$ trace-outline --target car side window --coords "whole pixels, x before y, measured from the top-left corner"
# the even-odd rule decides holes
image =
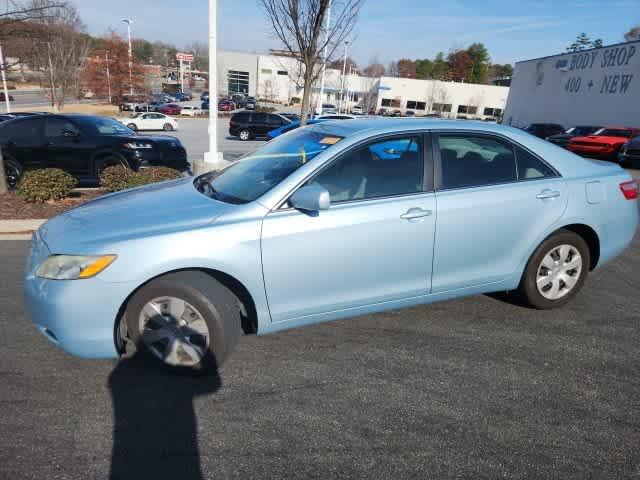
[[[252,123],[266,123],[267,119],[265,113],[257,113],[252,115],[250,120],[248,120]]]
[[[378,141],[350,151],[307,183],[312,184],[319,184],[329,191],[332,203],[417,193],[422,191],[424,171],[424,164],[422,142],[422,136],[416,135]]]
[[[80,133],[76,125],[67,120],[59,118],[51,118],[46,120],[45,127],[45,138],[58,138],[67,136],[67,134],[71,134],[76,135]]]
[[[146,114],[142,116],[142,119],[147,120],[153,119],[155,118],[154,114]]]
[[[456,134],[454,135],[440,135],[438,139],[441,162],[441,188],[446,189],[482,186],[487,185],[512,182],[517,180],[516,161],[512,146],[508,143],[488,136],[469,134]]]
[[[1,130],[2,137],[21,144],[35,144],[42,135],[42,119],[25,119],[23,120],[14,120],[3,126]]]
[[[531,153],[523,148],[516,146],[516,151],[518,175],[518,180],[529,180],[554,177],[557,175],[553,169]]]
[[[267,118],[267,123],[272,126],[277,127],[283,125],[284,123],[283,119],[278,116],[274,115],[268,115]]]

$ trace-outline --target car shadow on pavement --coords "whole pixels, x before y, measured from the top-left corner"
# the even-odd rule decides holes
[[[218,373],[206,377],[180,376],[162,369],[144,354],[136,353],[131,356],[120,360],[110,375],[108,384],[112,398],[114,414],[114,423],[112,457],[110,479],[115,480],[152,478],[161,479],[200,480],[204,478],[201,471],[197,434],[197,421],[194,409],[194,398],[214,393],[222,386]]]

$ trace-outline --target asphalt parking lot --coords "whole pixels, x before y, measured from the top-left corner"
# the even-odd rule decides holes
[[[264,337],[245,337],[219,377],[206,380],[177,377],[151,367],[137,356],[122,362],[74,359],[53,347],[30,325],[21,298],[21,279],[27,245],[23,242],[0,242],[0,305],[0,479],[71,479],[108,478],[126,479],[271,478],[512,478],[638,478],[640,474],[640,359],[637,352],[640,341],[640,238],[637,234],[632,247],[619,258],[591,275],[582,293],[563,310],[534,311],[486,295],[315,326]]]

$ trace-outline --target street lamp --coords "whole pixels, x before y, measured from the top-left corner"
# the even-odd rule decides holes
[[[130,95],[134,95],[133,94],[132,67],[132,49],[131,30],[131,26],[133,22],[131,19],[126,18],[121,21],[127,24],[128,38],[128,46],[129,68],[130,91]]]
[[[345,78],[346,70],[346,66],[347,54],[349,42],[345,40],[344,58],[343,63],[342,74],[341,97],[338,110],[339,114],[342,110],[344,99]]]

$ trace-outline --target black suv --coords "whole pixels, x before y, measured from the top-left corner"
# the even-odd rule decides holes
[[[524,130],[533,135],[540,138],[545,139],[550,136],[563,133],[565,132],[565,128],[559,124],[547,123],[533,123],[524,129]]]
[[[246,111],[234,114],[231,118],[229,126],[229,131],[230,135],[238,137],[244,141],[257,137],[264,137],[270,131],[286,124],[290,123],[290,120],[278,114]]]
[[[96,185],[101,170],[112,165],[125,165],[135,170],[149,166],[167,166],[183,172],[190,172],[185,149],[177,138],[169,136],[140,136],[113,118],[83,115],[51,115],[45,114],[9,120],[0,124],[0,145],[4,158],[6,175],[10,187],[15,187],[24,171],[29,169],[44,168],[60,168],[77,178],[81,184]]]

